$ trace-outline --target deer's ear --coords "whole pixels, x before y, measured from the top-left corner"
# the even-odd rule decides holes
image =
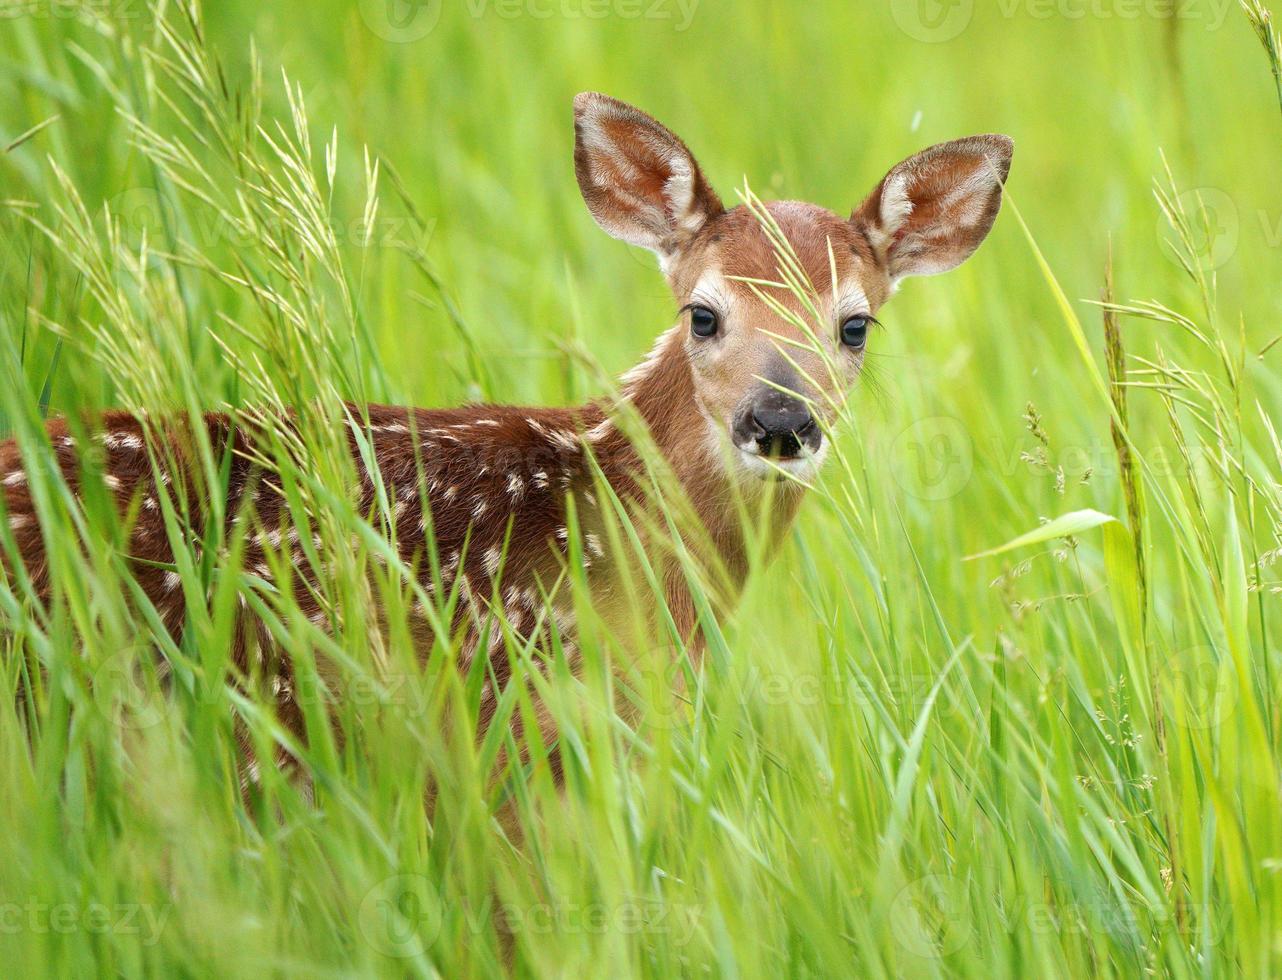
[[[934,274],[952,269],[971,255],[987,235],[997,215],[1013,152],[1013,142],[1006,136],[993,134],[975,136],[937,145],[915,155],[895,166],[854,213],[851,220],[864,229],[887,269],[892,282],[904,276]]]
[[[722,203],[709,186],[692,154],[679,138],[647,114],[618,100],[596,93],[582,93],[574,99],[576,142],[575,161],[577,179],[588,208],[599,225],[615,238],[656,251],[662,259],[670,256],[709,220],[724,211]]]

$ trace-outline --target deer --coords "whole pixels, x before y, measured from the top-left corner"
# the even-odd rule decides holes
[[[837,407],[858,379],[881,307],[906,277],[946,272],[972,255],[996,222],[1014,147],[1006,135],[978,135],[934,145],[894,165],[847,217],[809,202],[775,201],[760,205],[814,291],[810,311],[798,296],[765,284],[778,280],[778,245],[751,206],[725,207],[685,142],[646,112],[600,93],[582,93],[574,99],[574,169],[590,217],[610,236],[653,252],[677,306],[677,318],[638,365],[621,377],[616,396],[562,409],[488,405],[427,409],[371,405],[346,413],[346,441],[361,480],[351,493],[358,508],[370,510],[377,485],[385,488],[399,556],[420,571],[423,589],[453,589],[459,667],[490,657],[478,723],[485,730],[513,670],[493,623],[498,611],[517,635],[556,629],[574,666],[576,629],[572,609],[549,598],[547,588],[578,550],[590,592],[606,609],[623,558],[609,548],[601,481],[629,508],[645,510],[647,454],[657,454],[690,504],[709,548],[737,588],[749,566],[738,499],[767,500],[769,526],[776,537],[790,526],[828,451]],[[193,455],[171,428],[135,413],[103,412],[90,448],[64,418],[47,423],[47,457],[76,498],[97,479],[129,521],[127,548],[135,580],[172,634],[183,630],[187,586],[173,567],[174,549],[160,518],[184,488],[197,485]],[[264,472],[256,427],[226,413],[209,412],[201,423],[210,446],[228,455],[226,521],[240,521],[252,510],[255,532],[245,537],[244,565],[271,579],[271,553],[289,561],[297,603],[318,624],[324,616],[307,584],[322,572],[309,566],[297,528],[286,528],[286,501]],[[51,596],[41,519],[18,445],[0,444],[5,573],[43,601]],[[680,640],[699,647],[699,618],[684,575],[669,565],[662,574],[663,599]],[[286,650],[273,653],[272,697],[282,723],[302,738],[303,723]],[[247,676],[273,643],[244,608],[244,628],[232,662]],[[210,511],[198,497],[186,501],[184,521],[196,533]],[[418,619],[414,638],[427,651],[442,624]],[[624,406],[648,433],[644,445],[619,422]],[[546,745],[556,742],[551,719],[538,722]],[[571,507],[580,540],[571,542]]]

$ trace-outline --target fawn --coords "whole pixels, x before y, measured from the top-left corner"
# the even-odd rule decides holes
[[[840,400],[859,374],[873,317],[904,276],[944,272],[966,259],[987,235],[998,212],[1014,146],[1004,135],[981,135],[933,146],[894,166],[848,219],[809,203],[786,201],[763,205],[814,290],[809,314],[796,295],[762,284],[779,279],[777,246],[749,207],[724,208],[685,143],[649,115],[605,95],[585,93],[574,99],[576,176],[591,215],[609,235],[654,251],[680,310],[678,323],[661,335],[645,361],[622,377],[619,396],[647,426],[651,440],[679,483],[732,581],[746,572],[742,525],[732,500],[768,491],[772,527],[785,529],[828,448],[825,433]],[[425,587],[458,589],[454,623],[461,667],[480,655],[492,659],[478,719],[486,727],[512,670],[493,620],[496,605],[517,633],[557,628],[573,664],[575,627],[571,610],[546,595],[569,556],[568,498],[573,497],[590,589],[608,607],[616,556],[608,553],[595,481],[603,477],[620,500],[644,508],[640,450],[617,422],[616,404],[600,401],[573,410],[478,406],[437,411],[373,406],[356,414],[392,510],[400,557],[423,572]],[[135,579],[171,632],[183,629],[186,585],[175,571],[158,498],[192,482],[190,455],[178,446],[162,456],[153,450],[168,431],[130,413],[108,412],[92,448],[108,490],[130,520],[128,544]],[[318,624],[325,618],[308,587],[320,573],[307,561],[297,529],[285,529],[286,506],[276,487],[261,474],[254,427],[211,413],[203,422],[213,448],[229,453],[227,521],[253,510],[255,531],[246,542],[245,565],[269,578],[268,552],[289,558],[297,602]],[[30,592],[47,600],[51,586],[42,559],[42,530],[17,446],[0,445],[0,477],[10,537]],[[82,490],[84,452],[62,420],[48,424],[49,450],[73,493]],[[697,615],[682,574],[669,568],[662,575],[667,604],[680,635],[697,645]],[[272,642],[245,608],[242,642],[232,661],[246,677],[260,672]],[[282,722],[303,734],[286,651],[275,651],[272,687]],[[363,481],[353,492],[366,513],[374,505],[375,483],[352,431],[347,438]],[[423,558],[429,521],[439,561],[430,583]],[[198,534],[207,513],[198,500],[186,502],[185,521]],[[822,324],[808,333],[786,311],[810,320],[817,309]],[[433,632],[423,619],[415,633],[430,650]]]

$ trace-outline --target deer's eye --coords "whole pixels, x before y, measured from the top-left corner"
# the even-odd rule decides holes
[[[690,311],[692,332],[695,336],[706,338],[715,335],[719,326],[719,320],[717,314],[709,308],[701,306],[693,306]]]
[[[844,321],[841,328],[841,340],[844,345],[856,350],[862,349],[866,342],[869,324],[873,321],[871,317],[863,315],[855,315]]]

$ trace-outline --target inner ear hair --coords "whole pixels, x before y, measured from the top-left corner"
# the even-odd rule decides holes
[[[999,210],[1013,151],[1013,142],[1003,135],[987,134],[946,142],[923,150],[894,167],[852,215],[893,279],[908,275],[920,275],[947,271],[968,258],[988,234]]]

